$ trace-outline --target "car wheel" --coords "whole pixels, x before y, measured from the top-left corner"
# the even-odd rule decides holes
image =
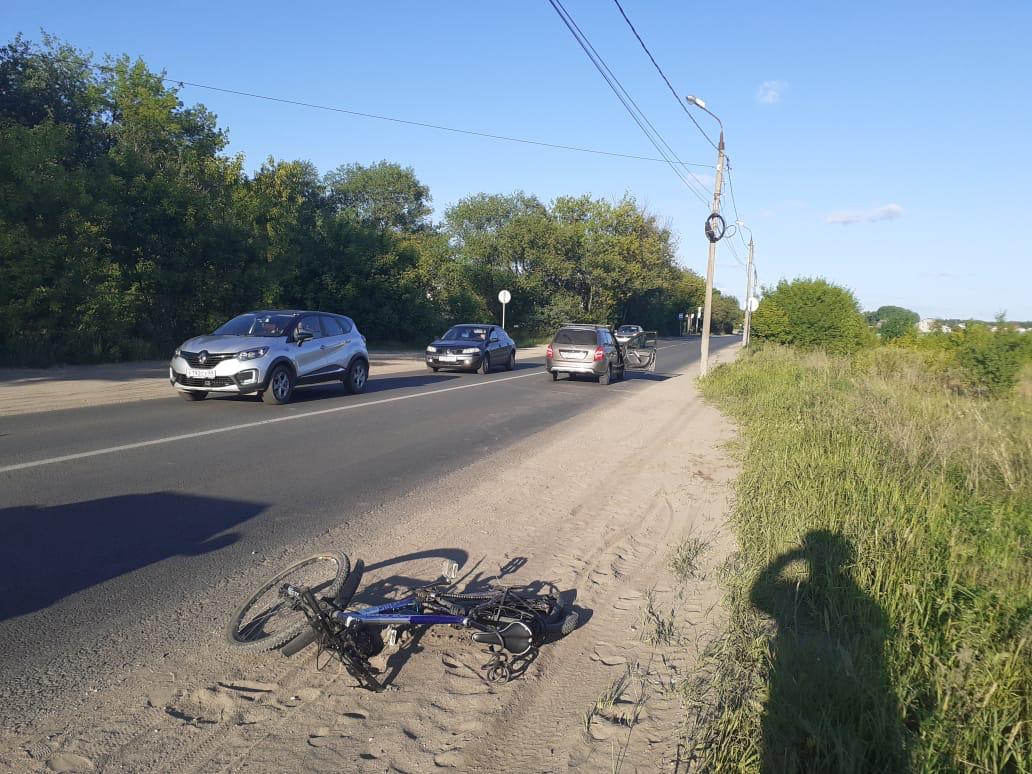
[[[294,379],[291,370],[283,365],[276,366],[270,375],[268,387],[263,393],[263,401],[275,404],[284,404],[289,402],[294,388]]]
[[[552,371],[551,373],[552,381],[554,382],[558,381],[558,372]]]
[[[488,374],[491,369],[490,355],[488,353],[484,353],[480,367],[480,373],[484,374]]]
[[[365,360],[356,357],[352,362],[345,377],[344,382],[346,389],[352,394],[359,394],[364,391],[368,380],[368,366]]]
[[[178,391],[178,393],[182,399],[192,402],[203,400],[208,395],[207,391]]]
[[[609,365],[604,373],[598,377],[598,383],[601,385],[609,385],[612,380],[612,367],[613,366]]]
[[[514,351],[510,353],[508,362],[505,370],[511,371],[515,370],[516,360],[515,352]]]
[[[429,366],[429,368],[432,372],[436,373],[439,371],[439,367],[431,366]]]

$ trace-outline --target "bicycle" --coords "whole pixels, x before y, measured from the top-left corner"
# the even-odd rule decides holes
[[[541,644],[570,634],[578,624],[578,613],[566,608],[555,594],[542,594],[505,586],[471,593],[451,591],[458,565],[450,561],[441,580],[414,589],[403,599],[365,608],[348,609],[362,573],[354,573],[346,554],[326,551],[296,562],[269,579],[236,612],[226,629],[227,642],[239,651],[256,652],[278,649],[289,657],[315,642],[322,651],[332,652],[361,686],[378,692],[385,689],[369,659],[398,652],[417,629],[443,625],[472,630],[471,641],[486,646],[489,660],[484,666],[488,681],[502,684],[512,679],[514,662],[534,659]]]

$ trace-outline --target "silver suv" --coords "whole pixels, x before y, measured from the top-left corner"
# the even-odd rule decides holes
[[[656,359],[656,341],[654,332],[651,337],[645,332],[636,333],[627,343],[619,342],[610,328],[601,325],[567,324],[559,329],[546,349],[546,370],[551,373],[553,381],[558,380],[559,374],[566,373],[571,378],[578,375],[591,376],[603,385],[622,378],[627,370],[651,371],[655,369]]]
[[[240,394],[255,393],[266,402],[282,404],[290,400],[296,386],[340,380],[351,393],[361,393],[365,389],[369,372],[369,362],[366,342],[351,319],[345,316],[321,312],[292,310],[270,310],[245,313],[232,319],[211,334],[192,338],[175,350],[170,364],[169,375],[170,383],[184,399],[195,401],[204,399],[208,394]]]

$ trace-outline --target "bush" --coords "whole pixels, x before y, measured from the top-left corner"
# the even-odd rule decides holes
[[[995,332],[983,325],[971,325],[957,337],[957,360],[968,376],[970,386],[973,392],[995,396],[1010,391],[1014,386],[1023,363],[1030,353],[1023,336],[1017,333],[999,329]]]
[[[860,311],[858,303],[851,291],[821,279],[800,278],[790,282],[782,280],[773,291],[765,291],[762,302],[752,318],[752,333],[755,338],[810,350],[818,349],[837,354],[851,354],[871,344],[875,339]]]
[[[995,331],[982,324],[971,323],[965,328],[949,333],[909,334],[894,341],[893,347],[919,352],[923,361],[939,378],[943,385],[952,390],[976,396],[996,397],[1011,391],[1017,382],[1023,365],[1032,360],[1032,336],[1020,334],[1000,324]]]

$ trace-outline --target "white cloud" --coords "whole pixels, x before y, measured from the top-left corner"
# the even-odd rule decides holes
[[[787,91],[789,85],[786,81],[780,80],[763,81],[756,93],[756,98],[759,103],[769,105],[779,103],[783,94]]]
[[[889,204],[863,211],[845,211],[833,212],[826,217],[826,222],[830,224],[850,225],[864,223],[871,223],[886,220],[892,220],[901,217],[904,211],[899,204]]]

